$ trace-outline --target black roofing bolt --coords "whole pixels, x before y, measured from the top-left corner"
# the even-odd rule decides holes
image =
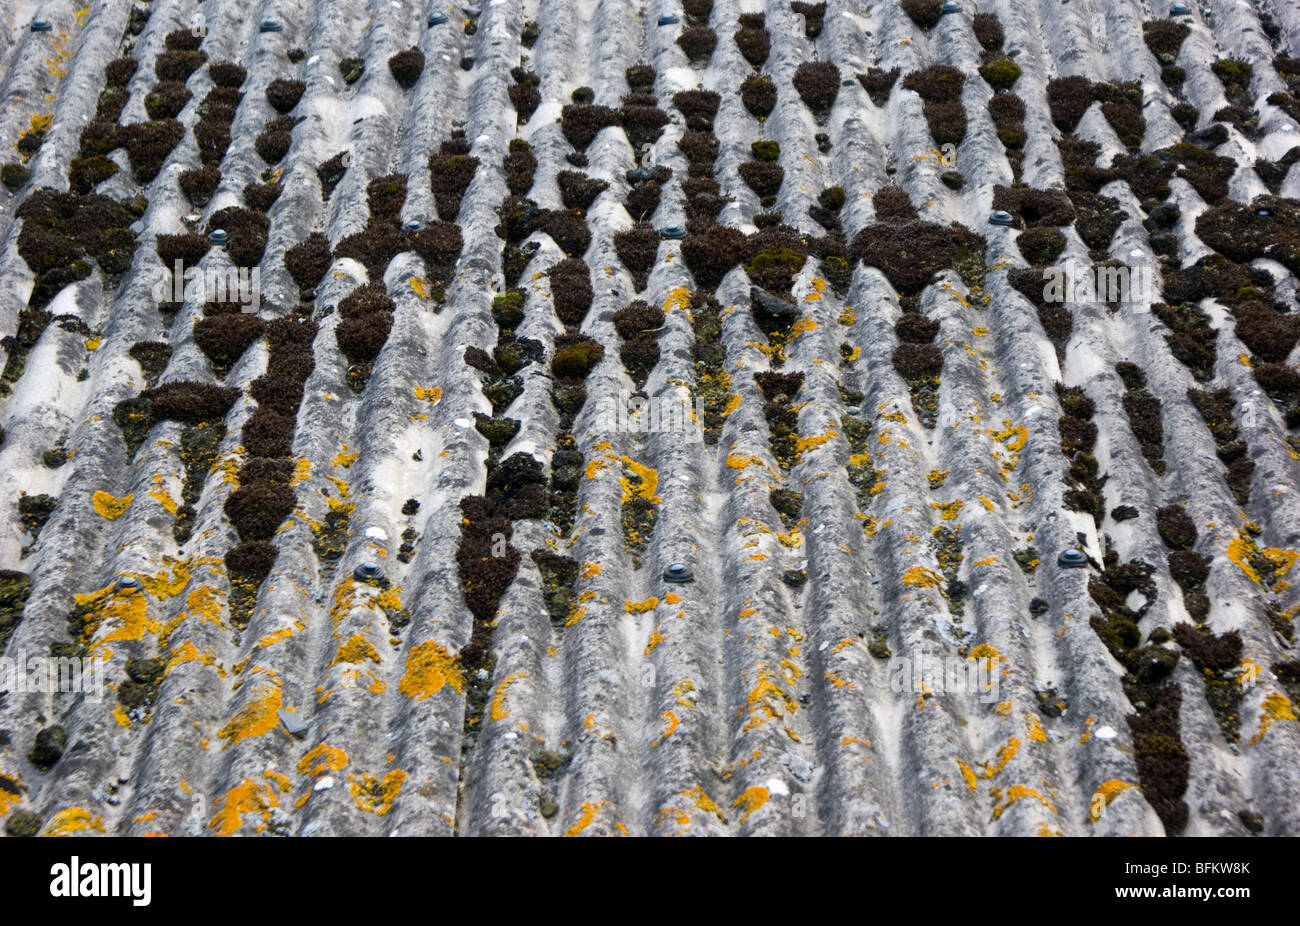
[[[675,14],[663,14],[658,17],[658,25],[661,27],[676,24],[681,21]]]
[[[663,575],[664,581],[676,584],[682,584],[692,582],[694,579],[693,571],[686,564],[678,563],[672,563],[664,571]]]
[[[382,577],[383,572],[380,566],[371,562],[363,562],[354,569],[354,578],[360,581],[372,581]]]
[[[1058,565],[1064,568],[1082,568],[1086,567],[1088,563],[1087,556],[1081,551],[1072,549],[1063,551],[1058,556]]]
[[[686,237],[686,230],[680,226],[675,225],[671,225],[664,228],[661,232],[661,236],[667,240],[680,240]]]
[[[209,234],[209,238],[215,245],[222,246],[226,244],[228,239],[228,235],[226,231],[222,229],[215,229]]]
[[[948,2],[943,3],[940,13],[944,15],[951,14],[961,13],[961,6],[953,0],[948,0]]]
[[[444,14],[437,12],[435,12],[430,14],[427,21],[430,28],[438,25],[444,24],[448,21],[448,17]]]
[[[277,21],[273,19],[266,19],[261,22],[259,31],[262,33],[277,33],[283,31],[283,26]]]
[[[989,216],[989,224],[997,226],[1009,227],[1014,226],[1015,221],[1012,215],[1004,210],[996,210]]]
[[[51,32],[53,27],[49,21],[38,19],[31,22],[31,32],[38,33]]]

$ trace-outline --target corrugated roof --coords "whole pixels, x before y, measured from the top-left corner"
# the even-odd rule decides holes
[[[49,0],[5,13],[0,118],[6,192],[0,195],[0,328],[7,361],[0,400],[0,688],[0,811],[7,833],[1130,835],[1300,833],[1294,567],[1300,545],[1294,147],[1300,16],[1291,4],[981,3],[898,0],[488,3],[474,7],[113,0],[90,8]],[[37,658],[103,661],[103,690],[52,691]],[[1120,301],[1079,288],[1111,279],[1130,286]]]

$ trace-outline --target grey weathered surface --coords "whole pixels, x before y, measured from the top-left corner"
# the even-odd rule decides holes
[[[1188,834],[1246,834],[1238,812],[1259,812],[1269,835],[1300,835],[1300,723],[1267,707],[1289,702],[1270,667],[1295,655],[1270,626],[1266,605],[1294,613],[1297,591],[1261,588],[1226,554],[1244,520],[1261,526],[1261,546],[1300,549],[1300,473],[1280,413],[1254,382],[1226,310],[1206,304],[1219,331],[1214,386],[1232,389],[1256,471],[1250,505],[1240,509],[1224,482],[1213,439],[1186,394],[1197,383],[1170,352],[1156,316],[1073,304],[1074,332],[1061,363],[1029,303],[993,271],[987,309],[968,305],[951,270],[921,295],[945,358],[936,427],[922,426],[891,360],[900,301],[879,271],[858,266],[843,300],[806,264],[792,291],[808,329],[791,342],[783,371],[804,373],[798,433],[813,440],[787,472],[774,458],[755,372],[768,367],[742,267],[717,287],[734,406],[714,447],[669,434],[606,433],[590,399],[573,428],[588,467],[571,539],[540,520],[517,522],[513,544],[526,555],[499,611],[488,709],[467,745],[465,685],[455,675],[412,696],[411,665],[430,646],[454,655],[471,633],[456,566],[462,496],[484,491],[488,446],[471,422],[492,410],[463,352],[495,343],[491,298],[503,288],[496,211],[507,190],[501,160],[517,130],[507,88],[522,52],[541,78],[542,107],[520,130],[540,161],[531,195],[543,209],[561,207],[555,173],[568,168],[558,113],[579,85],[617,108],[629,64],[652,63],[659,106],[673,117],[650,159],[673,169],[654,224],[682,224],[683,122],[671,96],[698,84],[721,93],[715,175],[731,199],[720,220],[750,233],[760,202],[737,173],[754,140],[779,140],[785,179],[775,208],[800,232],[821,233],[807,213],[823,187],[843,186],[847,236],[874,222],[873,191],[898,183],[929,222],[960,222],[988,237],[987,263],[1023,266],[1013,230],[987,226],[994,186],[1013,177],[990,117],[970,16],[997,12],[1025,70],[1015,90],[1027,103],[1023,180],[1038,189],[1064,182],[1045,86],[1059,75],[1143,83],[1148,151],[1181,139],[1134,0],[973,2],[925,34],[889,0],[830,0],[822,36],[811,42],[785,0],[714,0],[718,44],[708,67],[693,68],[657,15],[681,10],[676,0],[490,0],[471,38],[454,6],[450,24],[426,29],[427,8],[410,0],[336,3],[158,0],[132,52],[141,61],[122,122],[139,120],[164,36],[203,11],[209,62],[229,57],[249,70],[210,216],[265,171],[252,141],[273,112],[261,91],[276,76],[306,81],[262,267],[264,319],[288,316],[296,295],[281,255],[316,230],[336,242],[365,226],[367,181],[392,172],[409,177],[403,219],[435,219],[426,158],[460,124],[481,164],[458,215],[465,247],[441,311],[411,289],[420,260],[400,254],[383,275],[398,311],[365,392],[351,392],[330,308],[365,278],[360,265],[338,260],[317,291],[316,362],[296,424],[297,509],[275,537],[280,553],[246,629],[231,625],[222,555],[238,541],[224,510],[252,397],[236,402],[188,544],[178,549],[161,495],[180,497],[179,425],[160,423],[130,461],[111,410],[146,384],[128,349],[139,340],[167,340],[174,351],[162,381],[215,379],[190,332],[203,307],[189,302],[168,328],[153,304],[156,235],[179,233],[190,208],[175,178],[200,163],[191,129],[210,80],[202,67],[190,78],[185,138],[144,189],[124,169],[97,192],[149,198],[132,272],[113,289],[97,273],[62,293],[51,310],[78,316],[101,342],[50,324],[0,409],[0,567],[31,574],[33,589],[7,655],[43,655],[63,640],[74,601],[131,574],[147,576],[144,630],[110,646],[110,686],[124,682],[126,659],[163,656],[170,664],[147,719],[72,694],[0,694],[0,772],[22,788],[0,811],[33,810],[53,828],[125,834],[720,834],[1159,835],[1164,827],[1139,790],[1121,668],[1089,625],[1088,571],[1056,566],[1079,532],[1097,561],[1109,536],[1122,559],[1154,563],[1159,597],[1140,624],[1145,633],[1188,620],[1153,519],[1156,507],[1185,502],[1211,563],[1212,628],[1237,631],[1261,674],[1242,699],[1240,743],[1225,742],[1188,658],[1179,663],[1182,738],[1191,755]],[[61,78],[44,65],[51,39],[26,32],[29,3],[1,14],[0,145],[7,154],[51,95],[52,127],[23,191],[0,190],[0,334],[12,334],[34,278],[17,252],[16,205],[39,184],[61,188],[132,4],[97,2],[80,23],[76,3],[40,3],[69,52]],[[591,143],[587,173],[611,184],[587,214],[594,302],[582,329],[606,347],[587,384],[592,399],[630,389],[611,314],[640,297],[669,312],[646,394],[657,398],[694,385],[693,335],[682,292],[696,288],[675,241],[666,241],[641,295],[613,250],[636,153],[616,126]],[[1240,162],[1230,195],[1244,203],[1265,190],[1252,161],[1282,156],[1299,127],[1263,97],[1285,86],[1270,64],[1278,51],[1300,52],[1300,9],[1267,1],[1283,37],[1271,45],[1250,5],[1213,0],[1182,47],[1186,97],[1206,115],[1227,104],[1210,62],[1232,55],[1253,61],[1263,137],[1252,143],[1235,131],[1220,152]],[[959,150],[962,192],[942,185],[920,99],[900,83],[880,110],[852,77],[874,65],[909,72],[935,62],[964,69],[969,130]],[[1103,525],[1065,508],[1055,382],[1084,387],[1095,403],[1107,509],[1131,503],[1142,517]],[[999,654],[998,697],[891,690],[889,666],[867,650],[879,624],[895,657],[952,656],[984,644]],[[731,37],[740,12],[767,11],[778,106],[762,125],[743,109],[737,87],[749,70]],[[1151,471],[1126,420],[1115,363],[1136,361],[1163,407],[1165,475]],[[529,366],[509,415],[523,424],[511,447],[550,463],[558,426],[546,363]],[[549,545],[583,563],[584,612],[567,627],[552,626],[530,551]],[[658,471],[659,519],[638,569],[622,538],[623,458]],[[965,549],[960,575],[970,589],[961,622],[914,570],[938,571],[932,536],[954,501]],[[552,347],[559,332],[545,271],[565,256],[539,232],[521,334]],[[846,82],[825,125],[818,127],[790,83],[798,64],[832,59]],[[871,455],[883,483],[859,513],[841,420],[850,411],[872,424]],[[413,620],[393,633],[372,589],[349,578],[364,561],[379,561]],[[354,506],[344,555],[331,566],[312,551],[316,531],[340,496]],[[1129,213],[1110,254],[1152,257],[1137,198],[1119,181],[1105,188]],[[1179,178],[1171,182],[1185,262],[1209,252],[1193,233],[1201,197]],[[16,510],[20,494],[53,494],[60,504],[29,553]],[[27,758],[38,729],[64,726],[70,748],[45,772]],[[387,58],[415,43],[427,57],[419,83],[404,92],[389,75]],[[1077,129],[1109,158],[1124,148],[1095,105]],[[252,346],[223,381],[242,390],[266,369],[266,342]],[[802,523],[787,533],[768,497],[774,487],[803,492]],[[342,150],[352,155],[345,178],[323,202],[315,167]],[[1041,715],[1035,693],[1050,682],[1069,699],[1063,717]],[[570,757],[562,776],[544,783],[532,763],[545,750]],[[134,499],[116,520],[96,513],[94,493]],[[690,562],[696,581],[672,587],[659,578],[668,563]],[[363,78],[345,87],[336,63],[355,54],[367,62]],[[339,661],[339,647],[360,636],[375,660]],[[74,455],[58,470],[41,463],[58,438]],[[1032,542],[1042,563],[1027,575],[1011,557]],[[1089,805],[1115,781],[1126,785],[1095,820]],[[276,719],[290,709],[310,726],[294,739]],[[405,528],[420,535],[410,563],[395,558]],[[520,49],[523,21],[542,26],[535,48]],[[1069,229],[1067,255],[1087,259],[1087,246]],[[538,807],[544,790],[560,805],[549,818]],[[259,34],[266,17],[284,21],[283,33]],[[860,408],[846,408],[842,388],[864,394]],[[803,568],[809,581],[796,589],[781,578]],[[842,341],[861,352],[841,363]]]

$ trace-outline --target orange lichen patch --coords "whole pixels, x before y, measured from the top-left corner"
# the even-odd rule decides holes
[[[1089,818],[1090,822],[1098,822],[1105,808],[1119,795],[1133,788],[1133,784],[1117,779],[1112,779],[1101,784],[1090,801]]]
[[[1262,739],[1270,727],[1277,721],[1291,720],[1296,721],[1300,719],[1297,715],[1291,702],[1287,696],[1279,692],[1275,692],[1266,696],[1263,700],[1260,707],[1260,726],[1258,732],[1252,737],[1251,742],[1257,742]]]
[[[800,459],[805,451],[811,449],[821,446],[839,435],[834,429],[828,429],[826,432],[804,438],[798,438],[795,443],[795,458],[797,462]]]
[[[696,687],[692,679],[688,678],[680,680],[674,687],[672,692],[676,698],[676,703],[682,706],[689,708],[698,712],[698,708],[693,699],[693,696],[696,691]]]
[[[652,596],[641,602],[625,601],[625,611],[630,614],[637,614],[652,611],[659,605],[659,598],[656,596]]]
[[[273,810],[279,806],[279,797],[274,787],[268,782],[258,782],[246,777],[243,782],[228,791],[218,803],[216,812],[208,824],[208,829],[216,829],[216,836],[230,836],[243,827],[243,814],[257,814],[261,819],[256,825],[256,832],[263,832]]]
[[[123,705],[119,703],[115,707],[112,713],[112,717],[117,724],[124,728],[131,728],[132,723]]]
[[[855,691],[857,687],[833,670],[827,670],[824,675],[825,680],[829,682],[834,686],[840,688],[847,688]]]
[[[992,556],[978,560],[972,563],[972,567],[986,566],[994,564],[998,561],[996,556]]]
[[[582,806],[582,810],[578,820],[563,834],[568,837],[576,836],[591,825],[600,809],[608,805],[608,801],[601,801],[594,803],[585,801]]]
[[[960,511],[964,506],[964,502],[960,500],[955,500],[948,503],[930,503],[931,508],[940,512],[942,520],[955,520]]]
[[[1023,785],[1013,785],[1006,793],[1005,802],[995,807],[993,813],[994,819],[998,819],[1007,808],[1021,800],[1027,798],[1034,798],[1043,804],[1055,814],[1056,809],[1053,803],[1041,794],[1033,789]]]
[[[990,664],[994,660],[1005,662],[1006,658],[1000,655],[997,649],[986,643],[978,645],[971,650],[969,654],[969,658],[977,660],[989,660]]]
[[[726,463],[729,468],[740,470],[753,466],[762,467],[775,478],[779,478],[775,472],[757,455],[747,455],[736,453],[731,453],[726,458]]]
[[[648,655],[664,640],[662,633],[657,630],[651,633],[648,639],[647,645],[643,651],[643,655]]]
[[[864,534],[869,537],[874,537],[882,530],[893,523],[893,518],[882,522],[876,516],[870,515],[859,515],[863,521],[863,526]]]
[[[297,767],[298,772],[311,778],[315,778],[321,774],[340,771],[348,765],[350,759],[343,750],[322,742],[306,754],[300,761]]]
[[[358,633],[353,635],[348,641],[340,645],[331,663],[331,667],[341,663],[356,664],[361,664],[366,661],[381,664],[382,660],[375,648],[363,635]]]
[[[785,679],[768,669],[767,664],[760,663],[757,667],[758,681],[746,696],[746,704],[736,711],[738,717],[748,712],[751,716],[744,726],[746,731],[759,727],[768,720],[785,717],[787,713],[793,714],[797,709],[797,701],[781,684]]]
[[[407,775],[403,770],[392,770],[379,779],[367,773],[359,777],[349,774],[349,790],[357,807],[362,810],[380,816],[386,815],[399,795]]]
[[[290,485],[295,486],[305,481],[310,478],[312,471],[312,464],[310,460],[305,457],[301,457],[296,460],[294,472],[290,480]]]
[[[571,609],[566,618],[565,625],[567,627],[575,626],[585,614],[586,610],[586,604],[597,597],[597,593],[590,589],[582,593]]]
[[[461,668],[455,657],[436,641],[430,640],[417,645],[407,658],[404,674],[399,684],[399,692],[420,701],[435,694],[448,684],[456,693],[464,693],[464,680]]]
[[[1229,559],[1243,571],[1251,581],[1277,591],[1281,591],[1290,586],[1280,582],[1290,571],[1300,557],[1300,553],[1294,550],[1281,548],[1259,548],[1245,532],[1229,542],[1226,553]]]
[[[713,814],[722,824],[727,822],[726,818],[720,808],[707,794],[702,788],[697,786],[683,792],[683,796],[691,799],[695,807],[707,813]]]
[[[973,792],[977,790],[977,776],[969,765],[959,758],[955,760],[959,767],[963,779],[969,791]]]
[[[42,836],[51,837],[70,836],[75,833],[89,830],[93,830],[101,833],[105,832],[102,818],[81,807],[69,807],[58,812],[49,822],[43,831]]]
[[[505,705],[506,696],[509,688],[517,679],[530,677],[529,673],[523,672],[515,672],[506,676],[498,686],[492,701],[490,712],[491,720],[500,721],[505,719],[510,715]]]
[[[995,506],[993,502],[984,495],[980,495],[979,499],[988,511],[993,511]]]
[[[597,563],[592,561],[586,561],[583,565],[580,577],[585,580],[591,579],[600,574],[601,570],[601,566]]]
[[[227,673],[216,662],[215,655],[209,651],[200,651],[191,640],[169,650],[169,659],[164,674],[169,674],[175,667],[184,663],[195,661],[207,666],[216,666],[221,677],[225,677]]]
[[[148,617],[147,597],[138,589],[125,589],[103,599],[95,609],[94,615],[86,623],[83,640],[90,640],[96,637],[101,626],[109,628],[108,632],[89,646],[92,654],[111,641],[134,641],[142,639],[147,633],[158,633],[161,629],[161,623]],[[77,596],[78,603],[81,603],[82,596]]]
[[[148,493],[148,495],[158,501],[165,511],[174,516],[178,510],[178,505],[165,488],[159,488]]]
[[[761,808],[768,801],[770,794],[767,788],[759,786],[752,786],[740,795],[733,803],[733,807],[743,811],[739,823],[744,824],[751,814]]]
[[[916,587],[935,588],[940,586],[944,581],[942,576],[937,572],[922,565],[916,565],[907,570],[901,580],[904,587]]]
[[[1044,821],[1040,821],[1036,835],[1039,837],[1063,837],[1063,835],[1059,830],[1054,830]]]
[[[134,494],[129,494],[119,498],[112,495],[102,490],[98,490],[92,496],[92,505],[98,514],[108,520],[113,520],[119,517],[128,510],[134,499]]]
[[[278,685],[272,684],[257,688],[253,699],[236,713],[232,719],[218,731],[218,736],[227,741],[224,749],[245,739],[266,734],[275,728],[279,721],[277,714],[282,705],[282,694]]]
[[[740,405],[742,401],[741,395],[733,393],[729,395],[723,411],[723,418],[729,417]]]
[[[587,465],[585,469],[585,475],[588,480],[592,480],[602,470],[608,468],[608,462],[600,458],[593,458]]]
[[[1039,718],[1033,714],[1027,713],[1024,715],[1027,731],[1027,735],[1030,740],[1040,742],[1047,742],[1048,738]]]
[[[340,451],[332,460],[333,465],[337,467],[350,468],[359,456],[360,451],[350,450],[349,445],[343,444]],[[349,494],[348,483],[337,477],[330,477],[339,490],[342,497],[347,498]]]
[[[621,461],[625,468],[632,473],[632,477],[620,477],[620,482],[623,492],[623,501],[626,502],[636,496],[657,505],[663,500],[654,492],[657,488],[658,478],[657,470],[639,463],[627,456],[622,456]]]
[[[995,760],[983,763],[985,777],[991,779],[1001,772],[1014,757],[1022,744],[1017,738],[1011,737],[1006,745],[1000,749]]]
[[[679,604],[683,599],[677,593],[669,592],[663,597],[663,602],[667,604]]]
[[[662,309],[667,314],[689,308],[691,300],[692,292],[683,286],[672,290],[666,297]]]
[[[656,740],[651,743],[652,748],[655,748],[675,732],[680,723],[680,719],[672,710],[663,712],[662,717],[665,722],[665,729]]]
[[[442,395],[442,389],[436,386],[432,387],[422,387],[418,385],[414,387],[414,395],[418,399],[432,403],[438,402]]]
[[[0,787],[0,818],[8,813],[12,806],[21,799],[21,781],[17,775],[5,775],[8,784],[12,784],[13,791],[6,787]]]

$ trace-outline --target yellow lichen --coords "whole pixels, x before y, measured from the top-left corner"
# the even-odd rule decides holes
[[[104,834],[105,830],[102,818],[81,807],[68,807],[56,813],[43,830],[43,835],[47,837],[69,836],[75,833],[91,829]]]
[[[399,795],[407,775],[403,770],[391,770],[381,780],[369,774],[363,774],[358,780],[349,774],[349,790],[357,807],[364,811],[380,816],[386,815]]]
[[[733,803],[733,807],[743,811],[739,823],[744,824],[751,814],[764,806],[770,797],[770,793],[767,788],[759,786],[752,786],[740,795]]]
[[[112,495],[102,490],[98,490],[92,496],[92,505],[98,514],[108,520],[113,520],[119,517],[127,511],[135,498],[132,493],[119,498]]]
[[[490,712],[491,720],[500,721],[505,719],[510,715],[505,705],[506,697],[509,688],[517,679],[531,677],[525,672],[515,672],[505,677],[498,686],[492,701]]]
[[[430,640],[417,645],[409,655],[405,665],[405,672],[399,684],[400,693],[416,700],[422,700],[435,694],[447,685],[460,694],[464,692],[464,679],[458,662],[447,650],[435,641]]]

